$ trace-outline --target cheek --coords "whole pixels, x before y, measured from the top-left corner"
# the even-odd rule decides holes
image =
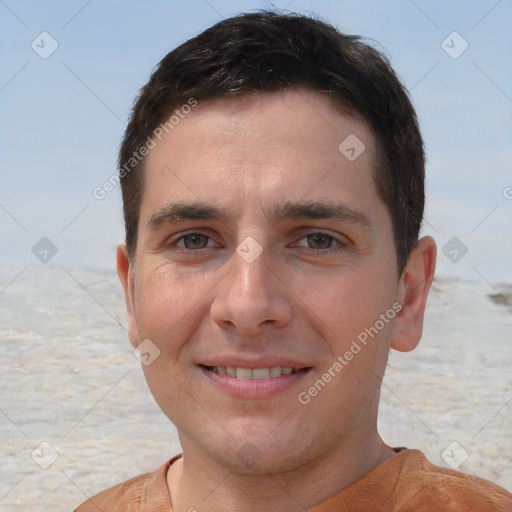
[[[136,319],[141,340],[149,339],[158,346],[161,352],[165,354],[167,359],[176,360],[181,348],[197,327],[201,320],[207,313],[208,290],[212,288],[201,273],[188,273],[184,275],[172,270],[168,264],[144,273],[143,277],[136,285],[135,293],[136,307]]]
[[[171,360],[163,354],[149,365],[143,365],[143,370],[147,384],[155,400],[161,409],[169,418],[174,423],[183,427],[183,421],[189,421],[201,417],[201,412],[200,408],[195,406],[199,399],[193,394],[194,386],[191,380],[190,372],[182,363]],[[183,404],[189,404],[188,408],[183,408]]]
[[[362,332],[371,327],[379,320],[381,314],[385,314],[392,307],[395,297],[394,291],[397,285],[393,280],[386,276],[374,265],[372,269],[366,266],[362,268],[347,268],[334,273],[326,272],[317,272],[315,276],[305,275],[295,281],[295,296],[302,299],[296,303],[299,308],[302,303],[303,314],[309,317],[321,332],[324,338],[330,341],[331,348],[341,350]],[[379,322],[380,331],[389,336],[390,323],[386,323],[383,328]]]

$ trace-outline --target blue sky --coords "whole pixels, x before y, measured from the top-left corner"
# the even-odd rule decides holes
[[[41,237],[48,237],[59,250],[49,264],[114,269],[114,248],[123,237],[120,190],[114,190],[99,202],[91,193],[116,171],[116,155],[133,98],[159,60],[178,44],[223,18],[240,12],[271,7],[270,2],[210,0],[172,1],[0,1],[0,115],[0,259],[22,266],[40,264],[31,249]],[[420,119],[428,156],[427,213],[424,232],[433,235],[439,244],[438,275],[459,276],[492,282],[512,281],[512,187],[512,153],[512,4],[511,0],[467,1],[284,1],[273,2],[276,8],[315,14],[339,27],[341,31],[371,37],[383,47],[411,95]],[[48,32],[58,45],[55,52],[43,60],[30,44],[42,46],[40,33]],[[457,240],[446,247],[447,257],[441,250],[455,236]],[[54,43],[45,35],[46,51]],[[460,241],[468,250],[462,258]]]

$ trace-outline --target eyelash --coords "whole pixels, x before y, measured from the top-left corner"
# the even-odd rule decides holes
[[[297,242],[292,245],[292,247],[298,247],[306,250],[313,251],[317,254],[323,253],[324,254],[330,254],[340,252],[346,250],[350,243],[341,240],[327,233],[316,231],[303,235]],[[198,249],[193,249],[179,246],[178,243],[183,242],[186,237],[197,236],[207,237],[207,245],[212,239],[212,237],[200,232],[189,232],[182,235],[175,240],[167,244],[168,249],[184,253],[192,254],[213,247],[208,245]],[[331,244],[334,243],[335,245],[322,249],[317,249],[310,247],[296,245],[301,241],[315,235],[320,235],[331,239]]]
[[[311,232],[301,237],[298,242],[300,242],[305,239],[308,239],[309,237],[318,236],[329,238],[331,244],[336,244],[322,249],[318,249],[307,246],[301,246],[297,244],[299,243],[293,244],[297,247],[301,247],[304,249],[314,251],[318,253],[328,254],[340,251],[346,249],[348,244],[327,233],[321,232]]]
[[[186,237],[198,236],[205,237],[208,239],[207,243],[213,239],[209,236],[203,233],[195,232],[190,232],[180,236],[179,238],[174,241],[172,245],[184,251],[196,252],[200,249],[191,249],[184,247],[179,247],[178,245],[182,240],[183,242]],[[207,247],[209,247],[208,244]]]

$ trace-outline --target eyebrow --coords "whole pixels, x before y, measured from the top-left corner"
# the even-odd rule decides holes
[[[341,221],[351,223],[359,224],[368,229],[372,229],[372,225],[368,217],[363,213],[343,203],[336,203],[321,201],[304,201],[294,202],[288,201],[283,203],[275,204],[272,208],[269,216],[272,221],[276,223],[288,219],[323,219]]]
[[[200,203],[176,203],[170,204],[163,207],[156,213],[151,216],[148,222],[148,229],[155,230],[164,224],[175,223],[185,220],[217,220],[223,222],[227,222],[230,216],[226,210],[221,208]]]
[[[365,214],[345,204],[320,201],[301,201],[297,202],[288,201],[273,204],[267,213],[268,219],[275,224],[288,219],[309,219],[314,220],[327,219],[357,224],[368,229],[372,229],[372,224]],[[147,224],[148,229],[155,230],[163,225],[188,220],[199,220],[218,221],[228,223],[232,216],[227,209],[201,203],[173,203],[165,206],[151,216]]]

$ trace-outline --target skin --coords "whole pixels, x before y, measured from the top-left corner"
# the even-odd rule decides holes
[[[398,273],[390,213],[378,195],[371,171],[375,164],[375,142],[365,122],[356,113],[336,111],[323,95],[309,90],[292,89],[285,92],[260,93],[235,99],[216,99],[198,104],[147,156],[136,253],[131,261],[123,244],[118,249],[118,272],[125,291],[131,343],[135,346],[147,338],[161,350],[158,359],[143,368],[149,387],[160,407],[178,428],[184,458],[171,466],[167,479],[173,510],[227,511],[244,510],[303,510],[325,501],[395,455],[378,434],[376,426],[379,391],[389,349],[412,350],[420,340],[427,295],[434,275],[436,246],[430,237],[421,238],[402,274]],[[254,398],[228,396],[204,377],[198,363],[228,354],[246,357],[290,357],[311,368],[296,384],[270,397]],[[403,308],[306,406],[296,399],[324,374],[361,333],[398,302]],[[297,217],[271,217],[278,204],[317,203],[343,205],[359,218],[311,218],[304,211]],[[227,214],[223,219],[208,219],[166,218],[152,224],[170,203],[214,206]],[[365,143],[365,151],[354,161],[349,161],[338,149],[339,144],[352,133]],[[249,264],[235,250],[251,236],[263,249],[259,257]],[[249,461],[238,456],[248,450]]]

